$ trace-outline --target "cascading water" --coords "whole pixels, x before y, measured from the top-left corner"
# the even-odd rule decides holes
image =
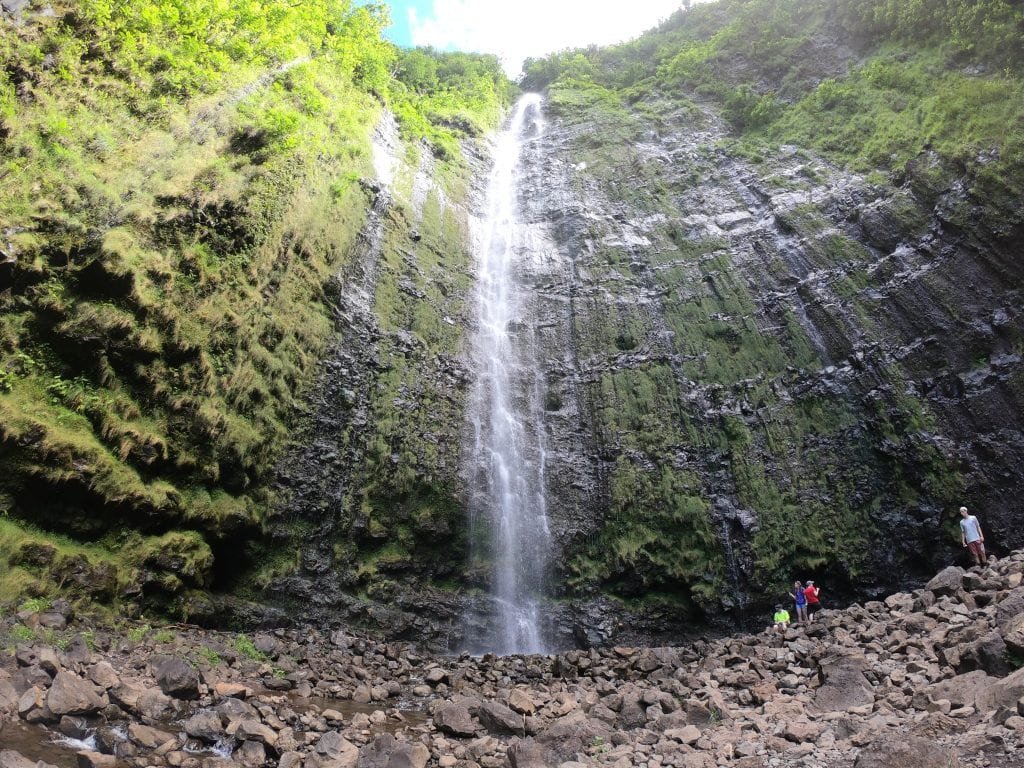
[[[531,245],[530,229],[523,224],[517,190],[524,145],[543,134],[539,95],[527,94],[518,101],[505,131],[497,139],[487,192],[486,215],[474,235],[479,274],[475,333],[473,348],[476,376],[468,414],[474,435],[469,459],[470,503],[474,556],[489,561],[493,568],[492,587],[494,610],[484,636],[475,640],[480,649],[502,653],[540,653],[545,646],[538,600],[546,591],[550,544],[545,495],[545,444],[542,400],[543,378],[538,367],[536,328],[531,319],[528,295],[517,281],[520,266],[542,256]]]

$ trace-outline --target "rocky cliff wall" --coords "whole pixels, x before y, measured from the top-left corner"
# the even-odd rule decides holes
[[[578,591],[607,590],[623,598],[666,596],[682,614],[765,603],[795,578],[824,578],[835,598],[886,591],[960,556],[955,511],[963,502],[979,513],[995,549],[1019,545],[1020,430],[1021,358],[1019,231],[990,232],[966,181],[927,151],[910,164],[897,184],[869,183],[792,146],[771,157],[743,156],[709,107],[671,108],[651,103],[617,115],[555,94],[546,181],[529,192],[553,227],[560,250],[572,260],[571,281],[563,286],[572,307],[575,359],[567,387],[585,402],[589,484],[605,502],[576,515],[577,503],[552,503],[565,546],[565,581]]]
[[[955,511],[963,502],[978,512],[994,550],[1018,546],[1021,370],[1019,231],[990,232],[964,180],[926,151],[892,184],[847,173],[794,146],[765,157],[742,152],[710,105],[652,103],[613,113],[556,90],[549,99],[545,140],[529,144],[523,158],[521,204],[541,253],[518,277],[530,295],[524,317],[542,343],[548,437],[549,508],[559,557],[548,630],[559,645],[599,643],[620,635],[645,641],[712,623],[735,624],[780,598],[794,578],[816,578],[831,602],[884,594],[961,557]],[[461,185],[458,199],[411,165],[393,191],[382,189],[364,242],[372,269],[338,279],[338,343],[325,367],[311,432],[281,475],[292,500],[279,518],[284,546],[301,541],[301,566],[271,589],[308,619],[372,623],[393,636],[422,637],[442,648],[460,648],[463,616],[485,613],[488,574],[469,568],[460,457],[468,366],[462,339],[472,275],[467,223],[481,203],[480,191]],[[426,315],[447,333],[431,338],[413,327]],[[486,164],[486,147],[471,150],[478,185]],[[425,213],[431,204],[451,219],[446,229]]]

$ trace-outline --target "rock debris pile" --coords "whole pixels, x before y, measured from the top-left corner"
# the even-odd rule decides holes
[[[149,632],[88,630],[63,604],[43,614],[23,612],[0,623],[4,637],[27,639],[27,628],[35,627],[35,642],[23,642],[0,656],[0,768],[56,765],[209,768],[279,766],[283,768],[522,768],[599,766],[661,768],[816,766],[862,768],[949,768],[953,766],[1024,766],[1024,551],[981,569],[945,568],[922,589],[832,612],[809,626],[658,648],[613,647],[533,656],[433,657],[403,643],[380,643],[346,633],[283,629],[250,638],[180,626]]]

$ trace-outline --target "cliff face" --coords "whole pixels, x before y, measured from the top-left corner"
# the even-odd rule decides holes
[[[303,9],[280,0],[288,34],[277,35],[246,15],[225,20],[278,47],[194,60],[109,45],[139,14],[4,12],[18,27],[1,39],[0,146],[3,150],[0,323],[0,555],[13,574],[0,585],[0,601],[57,593],[175,612],[208,623],[302,620],[360,623],[456,649],[489,609],[490,564],[470,557],[466,463],[475,225],[483,213],[489,146],[483,136],[506,94],[494,60],[388,49],[369,10],[348,9],[344,30],[324,21],[341,6],[327,0]],[[991,74],[987,60],[870,48],[883,38],[835,41],[853,22],[818,0],[728,2],[687,13],[630,46],[556,60],[546,97],[546,129],[522,154],[519,214],[536,250],[516,271],[526,299],[520,321],[541,344],[549,512],[556,554],[548,633],[561,644],[650,639],[717,621],[734,622],[774,601],[795,578],[815,578],[835,601],[889,591],[959,556],[956,510],[963,503],[978,513],[993,550],[1020,546],[1022,334],[1019,191],[1024,177],[1016,64]],[[729,22],[731,15],[764,11],[776,32]],[[789,35],[801,3],[814,12],[801,36]],[[166,28],[151,37],[176,46],[180,30]],[[779,62],[796,51],[805,57],[788,71]],[[1014,30],[1011,11],[992,29]],[[388,80],[396,60],[405,80]]]
[[[907,166],[901,185],[871,184],[792,146],[774,156],[752,159],[735,153],[719,120],[703,105],[662,114],[655,103],[616,117],[616,126],[633,139],[626,144],[604,140],[610,129],[577,104],[563,106],[556,95],[545,183],[528,192],[574,265],[565,292],[570,298],[576,359],[561,386],[580,395],[587,420],[588,487],[597,488],[603,504],[576,516],[573,504],[555,503],[567,555],[566,579],[585,591],[598,585],[624,597],[670,592],[696,608],[762,602],[796,578],[824,579],[835,596],[889,590],[957,556],[956,509],[962,502],[980,512],[995,548],[1018,546],[1020,462],[1021,339],[1019,230],[990,233],[965,182],[948,173],[928,151]],[[553,422],[561,441],[579,439]]]
[[[978,511],[994,550],[1020,545],[1014,488],[1020,488],[1021,311],[1018,231],[989,233],[964,182],[926,151],[906,167],[899,184],[872,183],[793,146],[766,157],[744,156],[707,104],[660,111],[657,103],[609,115],[556,90],[549,99],[544,137],[527,145],[522,159],[521,206],[542,253],[518,277],[529,297],[523,318],[541,339],[548,435],[549,508],[559,557],[550,629],[563,643],[648,638],[709,621],[736,621],[782,594],[792,579],[814,577],[834,600],[888,592],[958,557],[956,510],[962,502]],[[379,271],[373,289],[362,284],[368,271],[339,289],[341,341],[326,367],[325,393],[299,463],[285,473],[307,539],[299,575],[280,580],[273,589],[310,606],[307,617],[369,621],[392,633],[459,647],[465,616],[484,606],[487,575],[468,572],[461,511],[466,491],[458,466],[467,358],[435,358],[402,345],[402,331],[382,332],[374,315],[360,327],[354,295],[384,294],[396,277]],[[382,473],[391,492],[359,510],[351,493],[367,475],[368,448],[382,428],[372,404],[384,397],[406,404]],[[364,234],[366,247],[405,254],[404,270],[414,270],[424,226],[407,202],[388,197],[383,229]],[[447,518],[421,496],[398,492],[406,459],[420,488],[447,489]],[[466,220],[480,205],[479,189],[452,212]],[[449,317],[466,324],[467,279]],[[384,385],[392,378],[410,382],[397,393]],[[427,408],[430,431],[414,421]],[[435,444],[429,456],[409,446]]]

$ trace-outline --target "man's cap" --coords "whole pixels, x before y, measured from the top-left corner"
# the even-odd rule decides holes
[[[814,583],[814,581],[812,580],[808,580],[806,583],[809,585],[813,585]]]

